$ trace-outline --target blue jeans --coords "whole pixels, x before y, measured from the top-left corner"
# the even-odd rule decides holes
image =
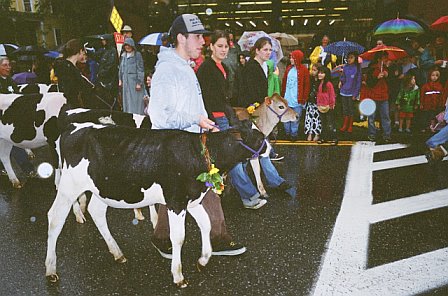
[[[391,132],[391,125],[389,115],[389,103],[386,99],[386,101],[374,101],[376,105],[376,109],[379,110],[380,115],[381,119],[381,126],[383,130],[383,137],[386,138],[390,138]],[[368,117],[368,135],[371,136],[375,137],[376,135],[375,118],[375,112],[374,114]]]
[[[298,136],[299,125],[302,112],[304,110],[305,106],[306,105],[299,104],[299,105],[295,107],[291,107],[297,114],[297,121],[283,122],[284,126],[286,135],[290,135],[294,137]]]
[[[445,143],[448,142],[448,125],[447,125],[437,133],[431,137],[431,138],[426,141],[426,144],[429,148],[433,148],[437,147],[437,146]]]
[[[236,189],[239,193],[243,203],[249,203],[259,198],[260,195],[257,189],[253,184],[247,173],[246,166],[247,168],[247,163],[237,163],[229,172],[230,177],[231,175],[232,184]],[[260,164],[267,181],[267,186],[273,188],[277,187],[285,181],[278,173],[275,167],[272,163],[269,157],[260,157]],[[215,118],[215,121],[218,125],[221,130],[225,130],[229,128],[228,120],[225,116],[220,118]]]
[[[259,198],[260,195],[256,187],[252,184],[252,180],[248,176],[246,169],[247,164],[244,164],[240,162],[232,168],[229,172],[229,174],[231,177],[232,184],[239,193],[243,203],[249,203]],[[216,124],[218,125],[221,131],[229,129],[230,127],[227,117],[220,117],[214,119]]]

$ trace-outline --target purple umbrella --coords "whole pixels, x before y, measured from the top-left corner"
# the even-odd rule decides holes
[[[14,74],[12,77],[12,78],[16,84],[29,84],[34,83],[37,77],[35,73],[31,72],[19,72],[21,73]]]

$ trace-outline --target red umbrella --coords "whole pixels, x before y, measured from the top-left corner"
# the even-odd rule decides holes
[[[433,23],[431,24],[430,28],[437,31],[443,31],[447,32],[448,30],[448,16],[442,16]]]
[[[407,56],[408,55],[405,50],[402,49],[397,47],[391,46],[381,45],[367,51],[360,55],[361,58],[367,60],[372,60],[376,53],[379,52],[384,51],[388,53],[388,59],[391,60],[396,60]]]

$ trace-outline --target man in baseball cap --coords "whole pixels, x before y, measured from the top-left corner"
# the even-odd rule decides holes
[[[189,63],[190,59],[198,58],[205,42],[202,34],[208,33],[197,16],[192,14],[183,14],[175,19],[170,29],[169,34],[176,48],[161,47],[158,56],[158,60],[151,84],[150,98],[148,109],[152,124],[152,129],[176,129],[199,133],[203,130],[213,130],[215,124],[207,116],[207,112],[204,105],[200,85],[194,72]],[[220,255],[233,256],[242,254],[246,251],[245,247],[233,241],[232,237],[226,227],[224,215],[219,197],[211,191],[204,196],[201,204],[209,215],[211,227],[210,236],[213,249],[212,255]],[[171,245],[169,233],[167,208],[162,204],[159,208],[158,222],[151,240],[154,246],[164,258],[172,258]]]
[[[179,33],[182,34],[192,33],[195,34],[206,34],[210,32],[205,29],[199,17],[193,14],[182,14],[176,18],[173,22],[171,27],[169,31],[169,35],[175,40]]]

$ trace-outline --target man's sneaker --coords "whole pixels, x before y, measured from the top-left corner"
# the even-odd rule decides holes
[[[265,199],[258,199],[250,203],[244,204],[243,204],[246,209],[258,209],[264,206],[267,202],[267,200]]]
[[[375,136],[373,135],[369,135],[368,138],[369,141],[375,141]]]
[[[276,154],[272,157],[270,157],[270,160],[273,161],[279,161],[284,159],[284,156],[280,156],[278,153],[274,153]]]
[[[151,242],[155,249],[159,252],[162,257],[168,259],[172,259],[172,249],[171,242],[169,241],[162,243],[161,241],[154,239],[152,239]]]
[[[235,256],[240,255],[246,252],[246,247],[243,246],[235,242],[231,241],[229,242],[221,243],[214,245],[212,243],[212,255],[219,256]]]

